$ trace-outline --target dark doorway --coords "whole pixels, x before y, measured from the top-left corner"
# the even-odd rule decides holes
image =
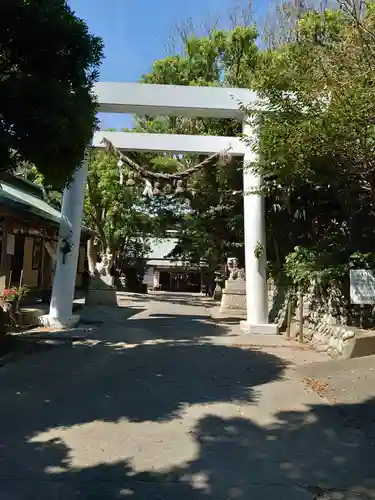
[[[167,271],[163,272],[160,272],[160,277],[159,281],[162,291],[182,292],[180,293],[194,292],[198,293],[201,289],[201,276],[200,272],[188,272]]]
[[[160,286],[160,289],[164,291],[170,291],[171,289],[171,276],[169,272],[160,272],[159,282]]]

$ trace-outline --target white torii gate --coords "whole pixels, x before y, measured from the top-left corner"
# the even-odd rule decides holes
[[[250,333],[267,333],[276,334],[278,330],[277,325],[268,323],[268,302],[267,298],[265,217],[264,198],[257,194],[245,194],[260,187],[261,178],[246,166],[254,159],[254,152],[245,142],[235,137],[148,134],[115,132],[95,132],[91,146],[97,148],[103,147],[102,140],[104,136],[110,140],[116,148],[122,150],[213,154],[230,147],[230,154],[244,157],[244,168],[243,173],[245,253],[247,310],[247,320],[241,323],[241,328]],[[127,83],[98,83],[95,87],[101,113],[127,113],[154,116],[158,115],[218,118],[233,118],[243,121],[243,134],[249,137],[252,133],[251,126],[246,123],[244,112],[239,108],[238,102],[248,105],[255,102],[257,95],[246,89],[216,88]],[[87,176],[88,158],[86,154],[82,164],[75,173],[70,187],[64,190],[55,276],[49,314],[43,318],[43,322],[51,326],[69,327],[76,323],[79,318],[72,315],[72,306],[74,294],[83,209],[84,191]],[[66,246],[70,247],[70,252],[66,253]],[[61,250],[65,245],[65,252]]]

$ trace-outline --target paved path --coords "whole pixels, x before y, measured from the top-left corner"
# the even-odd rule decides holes
[[[194,296],[160,295],[124,297],[118,310],[99,308],[85,313],[86,324],[72,334],[83,339],[22,360],[0,369],[0,500],[102,500],[107,499],[162,500],[282,500],[375,498],[370,492],[375,482],[373,450],[360,432],[344,424],[335,411],[315,394],[307,391],[298,376],[298,366],[323,356],[288,344],[279,337],[237,337],[235,328],[212,324],[202,298]],[[359,493],[360,487],[367,487],[369,494]]]

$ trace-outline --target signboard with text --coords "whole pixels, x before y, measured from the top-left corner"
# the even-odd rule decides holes
[[[350,298],[352,304],[375,304],[375,276],[373,272],[368,270],[350,270]]]

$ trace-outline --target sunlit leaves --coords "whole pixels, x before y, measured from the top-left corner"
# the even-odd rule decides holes
[[[89,34],[87,25],[72,12],[65,0],[1,0],[0,5],[0,171],[14,167],[17,162],[24,160],[35,164],[48,183],[61,186],[81,163],[85,148],[91,139],[96,123],[96,104],[91,93],[91,86],[98,76],[98,68],[101,60],[103,45],[100,39]]]

